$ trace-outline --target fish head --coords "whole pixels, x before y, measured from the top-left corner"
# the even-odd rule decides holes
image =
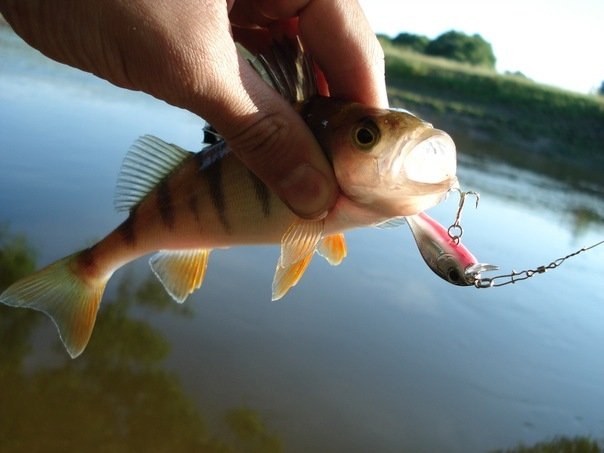
[[[336,177],[343,194],[353,201],[389,217],[411,215],[425,210],[439,203],[451,188],[457,186],[456,169],[456,147],[449,135],[404,110],[371,108],[361,104],[340,101],[329,98],[315,98],[308,102],[303,115],[332,163]]]

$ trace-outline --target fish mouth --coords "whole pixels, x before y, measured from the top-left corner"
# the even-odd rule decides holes
[[[417,137],[405,144],[402,151],[404,158],[403,169],[404,173],[409,180],[419,183],[430,184],[439,184],[454,177],[456,173],[456,148],[454,142],[448,134],[438,129],[427,128]]]
[[[427,125],[411,136],[404,137],[398,144],[399,151],[382,157],[378,162],[379,173],[391,181],[389,189],[409,191],[419,194],[443,190],[446,191],[453,187],[456,181],[456,147],[450,136],[445,132]]]
[[[458,186],[456,171],[456,150],[454,142],[446,132],[432,128],[428,123],[423,123],[397,139],[395,143],[385,147],[379,155],[373,157],[372,170],[366,170],[353,183],[348,175],[340,175],[344,170],[336,168],[336,174],[346,195],[356,202],[367,205],[371,205],[373,209],[391,217],[413,215],[439,204],[450,189]],[[355,177],[360,175],[353,172]]]
[[[400,215],[410,215],[427,209],[439,203],[449,190],[457,186],[458,182],[456,176],[456,150],[454,142],[448,134],[427,124],[411,135],[403,138],[397,144],[398,151],[382,157],[377,162],[378,174],[382,175],[379,181],[379,196],[386,200],[395,200]]]

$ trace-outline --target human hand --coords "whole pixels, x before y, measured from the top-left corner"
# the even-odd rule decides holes
[[[267,28],[282,20],[297,18],[302,41],[323,71],[332,96],[380,107],[387,105],[384,77],[383,53],[356,0],[327,1],[313,0],[130,0],[0,0],[0,11],[18,34],[31,45],[53,59],[92,73],[118,86],[146,92],[173,105],[188,109],[206,119],[226,140],[233,152],[302,218],[318,218],[336,203],[338,190],[333,171],[308,128],[291,106],[268,86],[238,54],[232,36],[232,30],[241,27]]]

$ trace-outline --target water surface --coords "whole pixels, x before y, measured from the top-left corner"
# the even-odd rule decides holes
[[[316,258],[300,283],[279,303],[270,302],[270,289],[278,247],[242,247],[213,253],[204,285],[181,307],[166,298],[142,259],[117,272],[109,284],[90,346],[79,359],[71,361],[60,347],[53,324],[42,314],[0,307],[0,450],[44,449],[183,450],[229,446],[240,451],[473,451],[485,451],[562,436],[604,437],[604,247],[565,262],[560,268],[513,286],[487,290],[452,287],[434,276],[421,260],[408,228],[386,230],[366,229],[347,234],[349,257],[336,269]],[[0,242],[0,259],[16,247],[13,235],[22,235],[36,252],[36,268],[87,246],[117,225],[124,217],[113,211],[113,188],[123,156],[136,137],[149,133],[192,150],[200,149],[202,121],[194,115],[139,93],[120,90],[92,76],[49,62],[0,27],[0,225],[5,225]],[[571,186],[489,160],[488,149],[480,160],[461,150],[459,176],[465,187],[482,193],[479,209],[466,209],[463,218],[465,244],[483,261],[500,265],[505,272],[537,267],[604,238],[604,199],[581,180]],[[456,203],[454,198],[430,212],[443,223],[452,222]],[[24,263],[11,260],[13,270]]]

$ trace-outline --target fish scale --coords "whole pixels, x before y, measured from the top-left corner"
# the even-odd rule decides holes
[[[200,168],[204,151],[189,157],[168,177],[161,182],[140,204],[136,205],[124,223],[132,229],[133,241],[125,241],[129,254],[144,255],[158,249],[211,248],[247,244],[276,243],[280,237],[279,229],[284,230],[291,222],[294,216],[280,200],[276,197],[233,155],[229,154],[212,162],[205,168]],[[114,241],[110,237],[115,234],[123,236],[123,227],[119,227],[107,240]],[[104,245],[102,240],[97,246]]]

